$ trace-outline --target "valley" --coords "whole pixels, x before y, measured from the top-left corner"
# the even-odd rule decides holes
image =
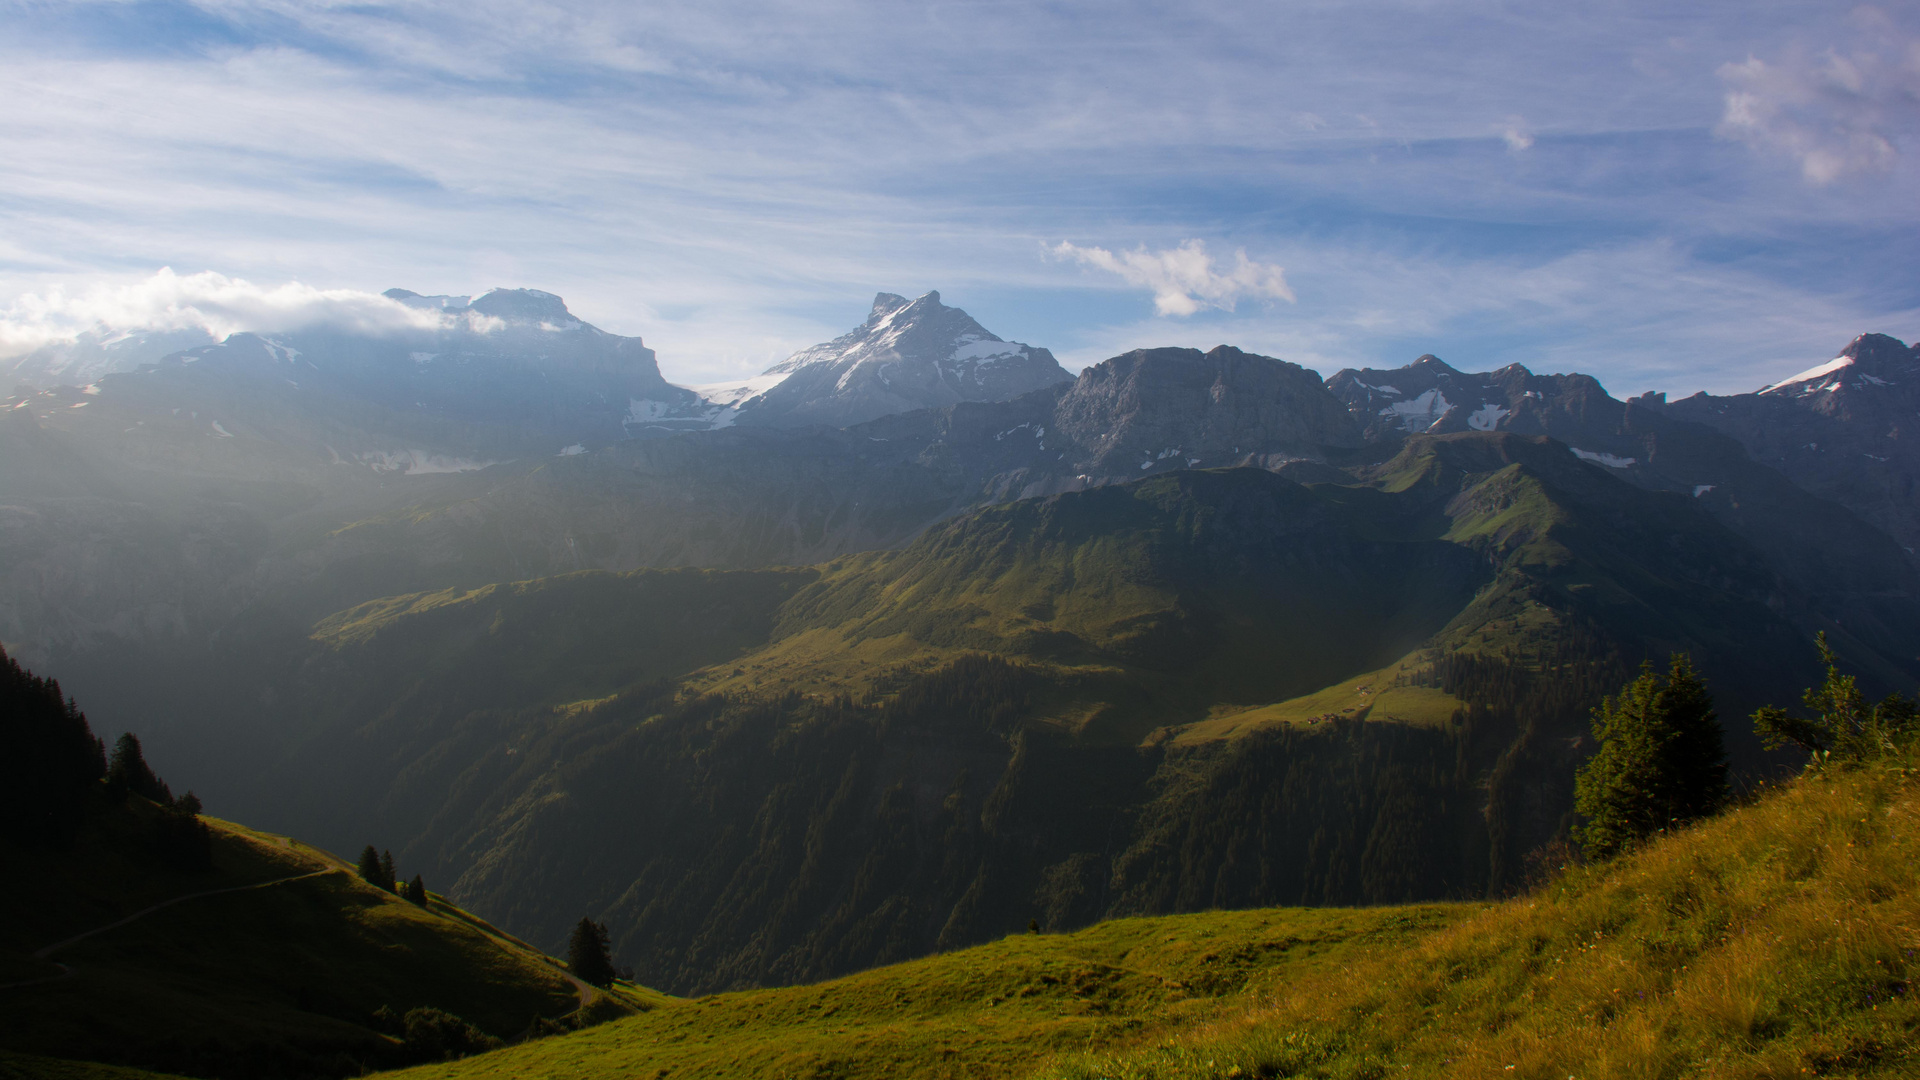
[[[1593,751],[1590,711],[1644,663],[1688,652],[1714,691],[1738,774],[1774,776],[1791,758],[1763,748],[1743,718],[1818,681],[1817,633],[1875,695],[1920,680],[1920,579],[1880,503],[1802,487],[1675,403],[1614,399],[1586,375],[1465,374],[1430,356],[1400,369],[1317,372],[1232,348],[1135,350],[1068,378],[1046,351],[999,340],[957,309],[882,293],[867,324],[715,398],[667,385],[639,340],[602,334],[543,292],[504,289],[478,298],[396,297],[454,320],[418,339],[235,336],[76,387],[24,388],[1,415],[0,639],[31,668],[57,675],[102,725],[139,731],[159,768],[250,829],[213,822],[218,850],[314,875],[143,916],[148,953],[76,942],[72,956],[99,976],[35,994],[52,1018],[112,1009],[149,1027],[111,1035],[139,1052],[104,1061],[224,1077],[245,1047],[212,1032],[223,1009],[301,1049],[297,1071],[344,1076],[345,1060],[394,1064],[393,1034],[367,1028],[377,996],[412,997],[508,1042],[564,1014],[570,988],[553,963],[584,913],[604,923],[612,958],[634,976],[610,1001],[641,1016],[472,1058],[473,1068],[729,1070],[736,1074],[1078,1070],[1077,1057],[1211,1038],[1276,1001],[1277,986],[1512,911],[1575,826],[1574,773]],[[316,917],[349,940],[412,941],[416,982],[314,955],[267,975],[241,954],[183,958],[195,934]],[[435,885],[434,917],[331,866],[372,839]],[[5,1051],[61,1057],[88,1035],[52,1021]],[[1216,936],[1240,958],[1233,980],[1195,966],[1189,944]],[[159,1009],[157,964],[193,973],[208,989]],[[307,1020],[231,1003],[270,984]],[[1332,1061],[1375,1038],[1350,1034],[1297,1051]],[[509,965],[461,989],[439,974],[464,964]],[[1148,1056],[1124,1068],[1174,1077],[1193,1063]],[[12,947],[26,957],[60,929],[37,925]],[[678,1046],[641,1063],[634,1046]]]

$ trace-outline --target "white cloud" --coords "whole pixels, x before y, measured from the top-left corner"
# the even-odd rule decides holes
[[[1143,247],[1117,254],[1102,247],[1081,247],[1064,241],[1051,248],[1052,254],[1116,274],[1128,283],[1153,290],[1156,310],[1163,315],[1189,316],[1207,307],[1232,311],[1239,300],[1249,298],[1295,302],[1295,295],[1286,283],[1282,266],[1250,260],[1244,250],[1236,250],[1232,267],[1218,269],[1201,240],[1189,239],[1175,248],[1152,252]]]
[[[1424,352],[1434,352],[1464,371],[1490,371],[1517,361],[1540,373],[1579,371],[1597,376],[1618,397],[1658,388],[1679,397],[1701,388],[1716,393],[1743,393],[1802,369],[1866,330],[1913,339],[1920,330],[1920,309],[1909,302],[1874,308],[1840,295],[1813,295],[1730,264],[1700,266],[1681,246],[1654,240],[1575,252],[1546,260],[1497,257],[1467,260],[1359,245],[1297,241],[1279,253],[1315,286],[1295,311],[1250,313],[1232,321],[1201,324],[1210,337],[1196,340],[1194,324],[1163,316],[1087,329],[1072,340],[1047,342],[1065,367],[1073,371],[1134,348],[1169,344],[1205,348],[1224,343],[1289,360],[1328,375],[1343,367],[1398,367]]]
[[[1502,138],[1510,151],[1517,153],[1531,148],[1534,143],[1534,137],[1528,129],[1523,117],[1511,117],[1502,133]]]
[[[241,331],[273,333],[324,325],[364,332],[436,328],[445,320],[440,313],[413,309],[375,293],[341,289],[323,290],[294,282],[268,287],[209,271],[184,276],[165,268],[143,280],[115,284],[99,283],[74,296],[58,288],[19,296],[0,315],[0,356],[17,356],[44,346],[72,342],[84,333],[202,329],[217,339]]]
[[[1806,181],[1823,185],[1845,177],[1888,171],[1900,154],[1900,145],[1920,131],[1920,39],[1903,40],[1896,34],[1883,37],[1880,47],[1847,55],[1831,49],[1815,57],[1793,56],[1772,64],[1754,57],[1721,66],[1717,72],[1729,88],[1717,133],[1761,149],[1783,152],[1798,161]]]

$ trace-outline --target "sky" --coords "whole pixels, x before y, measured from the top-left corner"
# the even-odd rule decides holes
[[[743,377],[862,321],[876,292],[940,293],[1000,336],[1050,348],[1072,370],[1138,346],[1231,344],[1316,368],[1394,367],[1430,352],[1465,370],[1588,371],[1617,394],[1749,391],[1828,357],[1861,331],[1920,335],[1920,10],[1807,2],[1605,3],[1101,1],[642,4],[524,0],[166,0],[0,1],[0,354],[100,325],[283,329],[303,321],[364,318],[380,289],[469,295],[497,286],[547,289],[603,330],[644,337],[670,380],[693,384]]]

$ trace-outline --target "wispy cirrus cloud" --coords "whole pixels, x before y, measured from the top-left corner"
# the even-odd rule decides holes
[[[1152,290],[1156,312],[1163,315],[1187,316],[1209,307],[1232,312],[1241,299],[1296,301],[1296,297],[1286,281],[1282,266],[1250,260],[1244,250],[1236,250],[1230,265],[1218,266],[1202,240],[1189,239],[1176,247],[1153,252],[1143,247],[1117,254],[1103,247],[1080,247],[1064,240],[1050,249],[1053,255],[1115,274],[1131,285]]]
[[[1845,53],[1832,47],[1811,56],[1795,51],[1771,62],[1754,57],[1720,66],[1717,74],[1729,86],[1718,133],[1760,149],[1782,153],[1798,161],[1805,180],[1820,186],[1847,177],[1887,172],[1920,130],[1920,39],[1884,25],[1874,45]]]
[[[1129,327],[1239,341],[1294,325],[1326,356],[1398,355],[1415,335],[1509,350],[1515,325],[1556,341],[1608,340],[1595,362],[1706,341],[1719,356],[1773,347],[1778,311],[1832,312],[1821,324],[1910,334],[1918,328],[1883,318],[1919,306],[1910,162],[1875,165],[1873,146],[1837,159],[1850,184],[1807,185],[1772,161],[1786,120],[1819,130],[1827,115],[1775,85],[1787,70],[1840,79],[1818,50],[1885,60],[1858,85],[1881,112],[1854,126],[1902,150],[1886,80],[1912,20],[1864,39],[1823,0],[1717,0],[1697,5],[1625,0],[1602,12],[1547,8],[1518,20],[1504,0],[1274,5],[1247,0],[932,3],[884,10],[867,0],[718,0],[708,5],[637,5],[609,0],[130,0],[0,4],[1,297],[79,297],[171,267],[316,288],[471,293],[496,285],[544,287],[600,327],[647,338],[670,376],[693,382],[733,378],[858,321],[872,292],[940,289],[1000,333],[1078,355]],[[1581,258],[1657,241],[1695,290],[1640,291],[1598,270],[1576,290],[1537,290],[1536,269],[1606,264]],[[1768,154],[1713,136],[1731,91],[1761,95],[1744,137]],[[1646,298],[1686,293],[1725,303],[1674,307],[1654,327]],[[1715,72],[1763,57],[1739,84]],[[1509,295],[1455,296],[1463,279]]]

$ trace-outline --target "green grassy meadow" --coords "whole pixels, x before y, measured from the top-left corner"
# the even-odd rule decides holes
[[[116,834],[134,830],[152,807],[135,798],[128,810],[96,814],[72,852],[41,856],[34,873],[11,876],[0,909],[8,981],[70,975],[3,991],[8,1018],[0,1048],[15,1053],[163,1068],[192,1075],[301,1074],[308,1069],[360,1071],[350,1063],[390,1061],[399,1042],[370,1028],[372,1013],[384,1006],[400,1014],[420,1005],[443,1009],[498,1037],[518,1036],[538,1017],[558,1018],[578,1007],[578,995],[556,963],[435,897],[426,910],[364,882],[334,856],[292,841],[211,819],[213,870],[171,872]],[[32,952],[171,899],[214,890],[235,890],[183,900],[35,959]]]
[[[397,1075],[414,1077],[505,1077],[696,1076],[785,1077],[1006,1076],[1036,1069],[1054,1056],[1174,1036],[1261,1001],[1301,972],[1334,972],[1366,956],[1405,947],[1478,911],[1478,905],[1423,905],[1372,909],[1282,909],[1114,920],[1069,935],[1020,934],[993,943],[807,986],[764,989],[682,1000],[593,1029]]]
[[[1693,1077],[1912,1076],[1920,1058],[1920,1009],[1908,984],[1920,944],[1920,779],[1912,761],[1804,778],[1607,865],[1568,868],[1529,894],[1502,903],[1265,910],[1114,920],[1068,935],[1027,935],[808,986],[756,990],[678,1001],[600,1027],[399,1074],[414,1078],[1031,1076],[1051,1080],[1236,1080],[1246,1077],[1512,1076],[1524,1080]]]

